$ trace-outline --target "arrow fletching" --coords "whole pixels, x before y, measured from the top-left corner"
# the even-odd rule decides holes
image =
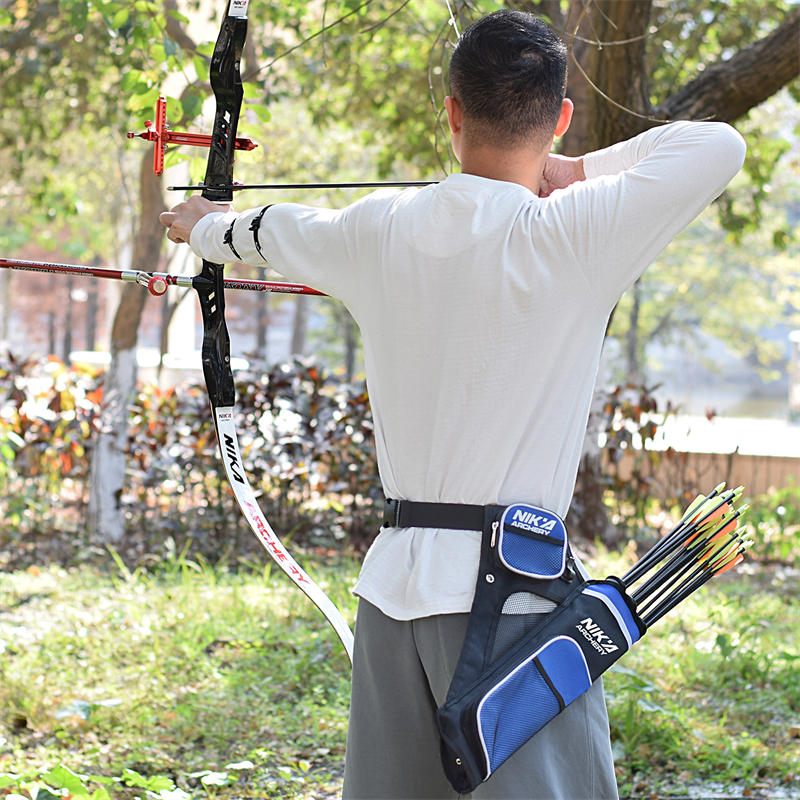
[[[720,483],[707,495],[699,494],[683,512],[678,523],[629,570],[622,579],[645,625],[649,626],[712,578],[740,564],[754,540],[746,538],[741,522],[748,505],[737,505],[743,493],[743,487],[725,490],[725,483]]]

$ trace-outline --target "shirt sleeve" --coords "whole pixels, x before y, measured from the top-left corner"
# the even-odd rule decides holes
[[[557,199],[564,214],[563,222],[575,256],[585,272],[598,300],[611,309],[622,294],[671,240],[719,195],[742,166],[746,147],[741,136],[728,124],[681,121],[654,128],[629,140],[586,155],[583,166],[588,180],[574,184]]]
[[[335,210],[290,203],[278,204],[237,213],[212,213],[201,219],[192,230],[190,245],[198,256],[217,263],[236,261],[259,267],[271,267],[290,280],[300,282],[346,301],[358,290],[363,270],[373,262],[380,247],[380,224],[396,192],[374,192],[341,210]]]

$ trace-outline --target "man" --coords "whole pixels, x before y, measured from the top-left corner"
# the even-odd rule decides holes
[[[420,501],[478,504],[533,503],[565,516],[573,489],[607,318],[622,294],[669,241],[720,193],[742,164],[745,145],[737,133],[724,124],[683,122],[657,127],[629,141],[577,159],[548,154],[555,138],[567,131],[573,106],[565,97],[566,51],[547,25],[528,14],[502,10],[477,22],[462,34],[450,64],[451,96],[445,100],[454,151],[463,171],[427,188],[376,192],[339,211],[284,203],[235,215],[195,196],[161,217],[173,242],[189,242],[196,253],[214,262],[268,263],[289,279],[307,283],[345,302],[362,330],[381,480],[387,497]],[[475,586],[481,533],[430,528],[385,528],[368,552],[356,590],[359,597],[344,797],[349,798],[455,798],[441,768],[435,710],[444,700],[460,651]],[[473,796],[477,798],[609,798],[617,795],[602,686],[599,681],[509,759]]]

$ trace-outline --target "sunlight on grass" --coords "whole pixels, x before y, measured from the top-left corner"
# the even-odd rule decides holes
[[[706,586],[665,617],[605,677],[621,793],[657,789],[680,791],[693,781],[714,781],[738,787],[790,787],[797,781],[798,722],[800,711],[800,684],[797,680],[799,656],[797,634],[800,623],[800,601],[795,571],[786,568],[768,569],[756,564],[748,564]],[[622,573],[632,562],[631,554],[612,554],[600,550],[594,564],[594,574]]]
[[[340,770],[346,724],[349,666],[334,634],[309,602],[279,575],[239,573],[196,567],[169,575],[125,574],[111,577],[86,570],[35,569],[0,577],[0,635],[4,681],[0,693],[3,720],[9,720],[2,743],[0,770],[10,772],[65,763],[102,774],[119,774],[126,767],[148,774],[169,773],[185,775],[187,783],[203,783],[193,772],[215,769],[256,752],[259,765],[251,779],[285,793],[302,761],[304,775],[323,763],[327,772]],[[341,562],[347,573],[334,576],[340,601],[353,577],[354,565]],[[350,598],[345,612],[353,619],[354,601]]]
[[[17,790],[32,786],[46,772],[50,785],[79,780],[102,797],[135,797],[149,780],[153,795],[176,800],[188,797],[335,797],[340,790],[348,700],[349,665],[334,633],[310,603],[280,574],[261,565],[236,573],[182,557],[152,573],[118,566],[105,574],[89,568],[34,568],[0,576],[0,711],[0,774],[17,773]],[[789,785],[795,778],[800,692],[797,680],[798,588],[790,573],[753,566],[704,588],[661,622],[605,677],[621,794],[656,792],[709,780],[749,787]],[[350,559],[308,565],[352,621],[356,603],[350,592],[358,566]],[[599,548],[588,561],[593,575],[621,574],[634,559],[634,552],[611,553]],[[52,772],[60,763],[89,777],[78,779],[70,772]],[[11,783],[0,775],[0,791]]]

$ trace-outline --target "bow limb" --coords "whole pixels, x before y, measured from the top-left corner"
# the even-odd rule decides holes
[[[230,342],[224,314],[225,309],[223,265],[203,260],[201,272],[192,279],[192,286],[197,291],[202,311],[204,334],[202,349],[203,370],[212,408],[219,447],[226,474],[236,499],[248,523],[269,554],[289,577],[316,605],[332,625],[352,662],[353,636],[348,624],[337,607],[295,561],[280,541],[261,510],[244,471],[234,420],[235,389],[230,363]],[[228,203],[232,201],[233,168],[236,132],[243,94],[239,65],[246,34],[248,0],[229,0],[211,61],[210,80],[216,101],[216,111],[202,196],[209,200]]]

